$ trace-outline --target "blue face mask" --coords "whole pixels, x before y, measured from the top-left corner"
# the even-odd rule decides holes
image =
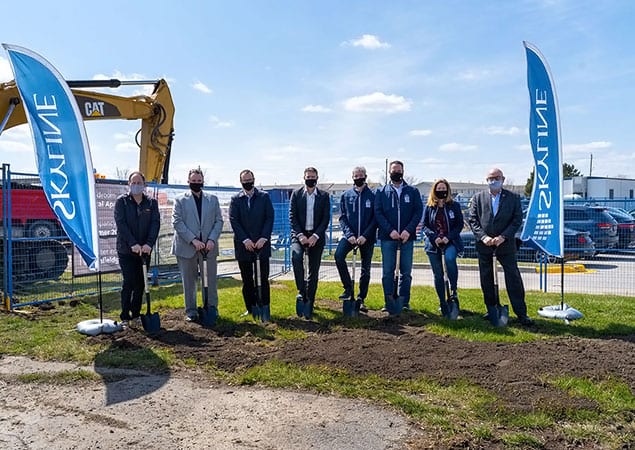
[[[146,187],[142,185],[138,185],[134,184],[136,185],[130,185],[130,193],[133,195],[138,195],[142,194],[145,188]]]
[[[503,181],[501,180],[491,180],[487,182],[490,189],[491,190],[497,191],[501,189],[503,184]]]

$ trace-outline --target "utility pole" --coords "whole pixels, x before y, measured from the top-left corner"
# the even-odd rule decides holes
[[[388,163],[388,158],[386,158],[385,161],[385,185],[389,184],[388,183],[388,168],[389,170]]]
[[[593,159],[593,155],[594,154],[590,153],[590,160],[589,173],[589,177],[593,176],[592,175]]]

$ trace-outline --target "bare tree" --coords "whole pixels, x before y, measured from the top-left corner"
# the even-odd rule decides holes
[[[130,169],[126,168],[127,169],[123,169],[116,166],[115,171],[115,178],[119,180],[127,180],[131,171]]]
[[[415,186],[423,181],[423,180],[417,177],[410,175],[405,175],[404,177],[404,181],[406,181],[406,183],[412,186]]]

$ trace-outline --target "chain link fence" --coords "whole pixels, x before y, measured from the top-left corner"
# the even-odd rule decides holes
[[[113,215],[115,199],[129,189],[123,181],[97,180],[96,189],[99,229],[101,274],[90,272],[74,246],[66,236],[45,198],[38,176],[33,174],[12,172],[4,164],[2,178],[2,271],[4,302],[7,309],[60,300],[74,299],[96,294],[101,286],[102,292],[120,290],[121,280],[116,250],[116,228]],[[539,251],[527,246],[521,247],[518,258],[526,289],[535,291],[587,293],[635,297],[635,218],[632,223],[594,224],[598,229],[615,226],[617,237],[616,245],[594,243],[591,248],[581,248],[581,243],[565,240],[566,263],[564,277],[560,273],[560,264],[545,260]],[[149,185],[146,192],[158,200],[161,217],[160,235],[152,255],[151,272],[153,285],[181,282],[176,259],[171,253],[173,231],[172,210],[175,197],[190,188],[176,185]],[[288,191],[274,195],[275,220],[272,241],[271,276],[290,280],[290,228],[288,218]],[[220,277],[237,275],[239,271],[234,258],[232,233],[228,215],[229,201],[239,188],[206,187],[206,191],[218,196],[223,214],[223,230],[219,244],[218,272]],[[337,243],[342,235],[339,225],[339,197],[332,199],[332,219],[326,234],[327,238],[320,275],[321,280],[340,281],[333,259]],[[461,288],[480,288],[480,282],[471,232],[466,229],[464,233],[466,248],[463,258],[459,258],[459,293]],[[414,254],[413,284],[433,286],[432,274],[420,238],[416,243]],[[635,208],[635,201],[627,199],[595,199],[591,201],[578,200],[567,204],[582,208],[617,208],[629,211]],[[381,283],[381,252],[377,246],[373,260],[371,283]]]

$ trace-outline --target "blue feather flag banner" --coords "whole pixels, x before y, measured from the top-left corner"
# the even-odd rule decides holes
[[[15,79],[33,135],[38,171],[48,202],[60,221],[65,232],[75,245],[89,268],[95,271],[99,270],[97,221],[95,191],[95,181],[89,147],[82,117],[68,84],[52,65],[38,54],[22,47],[2,44],[9,56]]]
[[[535,162],[533,189],[522,233],[521,239],[533,241],[539,249],[550,255],[558,257],[564,257],[563,228],[563,187],[562,154],[558,106],[554,83],[547,62],[539,50],[529,42],[524,42],[527,61],[527,75],[530,104],[529,136]]]

